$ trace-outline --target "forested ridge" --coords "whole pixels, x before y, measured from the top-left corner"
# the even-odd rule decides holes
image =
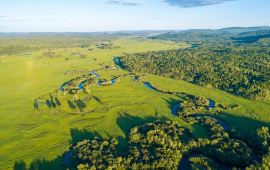
[[[232,28],[227,28],[215,30],[207,29],[198,29],[181,31],[177,32],[178,31],[173,31],[165,33],[150,37],[152,39],[158,39],[174,41],[181,42],[186,42],[190,44],[194,44],[206,46],[229,46],[236,46],[243,45],[247,46],[254,45],[258,45],[262,46],[269,47],[269,41],[264,42],[266,41],[264,40],[269,40],[270,34],[270,27],[251,27],[247,28],[235,27],[230,27]]]
[[[122,62],[127,70],[135,72],[150,73],[186,81],[204,86],[217,88],[242,97],[252,99],[265,100],[269,100],[270,94],[270,48],[259,47],[255,48],[241,46],[241,47],[227,47],[222,48],[216,47],[208,48],[210,47],[205,47],[182,49],[173,50],[131,54],[122,57]]]

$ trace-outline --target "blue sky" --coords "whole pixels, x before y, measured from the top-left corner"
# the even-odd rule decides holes
[[[219,28],[237,26],[270,26],[270,0],[0,0],[0,32],[82,32],[105,31],[134,30],[177,30],[203,28]]]

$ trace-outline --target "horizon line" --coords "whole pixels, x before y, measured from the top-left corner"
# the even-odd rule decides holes
[[[266,28],[270,28],[270,26],[265,25],[263,26],[231,26],[227,27],[213,28],[197,28],[179,29],[141,29],[135,30],[129,29],[131,30],[113,30],[91,31],[20,31],[9,31],[11,32],[5,31],[0,31],[0,33],[10,34],[15,33],[27,34],[30,33],[111,33],[136,32],[141,32],[146,31],[144,32],[151,31],[180,31],[197,30],[218,30],[232,28],[261,28],[265,27]]]

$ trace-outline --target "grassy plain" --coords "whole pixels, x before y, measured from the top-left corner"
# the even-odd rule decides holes
[[[50,92],[58,88],[62,83],[75,77],[63,75],[65,71],[80,69],[97,69],[101,67],[99,64],[108,65],[113,65],[113,57],[127,53],[141,52],[145,51],[178,48],[184,46],[177,44],[150,41],[148,40],[134,38],[130,39],[125,38],[115,40],[113,44],[121,47],[114,49],[95,49],[91,52],[86,48],[58,48],[53,50],[58,57],[52,58],[38,58],[42,55],[43,50],[33,52],[29,55],[20,54],[11,56],[1,57],[0,68],[0,95],[0,169],[12,169],[15,161],[22,160],[28,165],[35,159],[44,159],[51,160],[64,153],[72,142],[83,138],[91,132],[96,132],[103,137],[125,137],[125,132],[134,125],[142,123],[145,121],[152,121],[158,116],[170,116],[170,109],[164,98],[169,98],[170,96],[155,93],[147,89],[142,85],[132,81],[132,78],[123,78],[120,83],[111,86],[91,88],[92,95],[99,99],[98,103],[92,99],[93,109],[91,113],[82,115],[76,115],[63,112],[54,112],[53,110],[44,112],[38,112],[34,110],[33,103],[34,99],[39,96]],[[101,77],[111,77],[112,71],[101,71]],[[126,72],[120,70],[117,74],[125,74]],[[85,57],[81,57],[75,54],[78,53],[85,55]]]

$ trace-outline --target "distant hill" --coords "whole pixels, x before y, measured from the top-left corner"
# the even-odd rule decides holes
[[[231,27],[220,29],[217,30],[217,31],[230,33],[233,34],[237,34],[249,32],[258,31],[266,30],[270,31],[270,27],[268,26],[261,26],[257,27]]]
[[[198,44],[205,43],[213,45],[214,44],[220,44],[220,43],[229,45],[233,45],[241,43],[254,43],[262,39],[269,38],[270,38],[270,27],[264,26],[262,27],[233,27],[213,30],[211,29],[196,29],[181,31],[172,31],[162,34],[158,34],[160,35],[149,37],[152,39],[158,39],[176,41],[182,41],[187,42],[193,44]]]

